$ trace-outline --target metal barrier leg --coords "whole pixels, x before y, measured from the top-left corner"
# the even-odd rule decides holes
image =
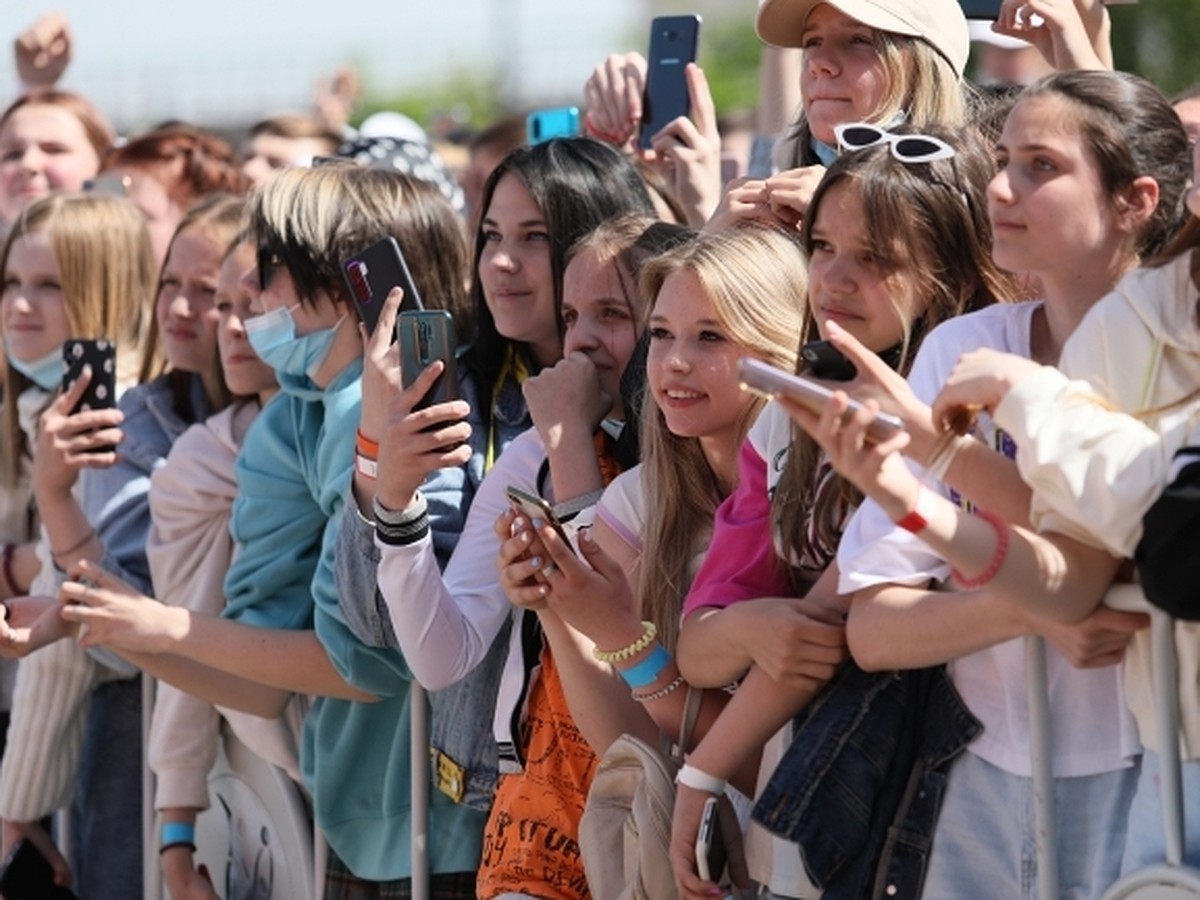
[[[1039,636],[1027,636],[1024,641],[1029,710],[1032,777],[1035,803],[1038,891],[1041,900],[1058,900],[1059,880],[1054,784],[1052,762],[1052,747],[1044,639]]]
[[[429,900],[430,888],[428,833],[429,794],[430,786],[428,718],[426,693],[423,687],[413,680],[410,687],[411,731],[411,757],[412,861],[412,900]]]
[[[1184,831],[1180,749],[1178,731],[1179,701],[1176,654],[1174,648],[1174,623],[1170,616],[1154,609],[1151,613],[1152,670],[1156,702],[1157,736],[1161,761],[1161,796],[1163,812],[1164,842],[1166,863],[1170,866],[1179,866],[1183,858],[1183,839]]]

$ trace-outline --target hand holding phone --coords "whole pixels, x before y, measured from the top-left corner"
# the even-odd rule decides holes
[[[360,252],[342,262],[342,271],[351,297],[369,333],[373,333],[378,323],[383,304],[391,290],[398,286],[404,290],[401,311],[419,311],[425,308],[397,241],[392,235],[387,235]]]
[[[397,317],[396,333],[399,344],[402,385],[406,390],[433,361],[441,360],[445,366],[431,389],[414,407],[414,411],[458,399],[458,386],[456,368],[456,337],[451,314],[444,310],[405,310]]]
[[[738,376],[741,387],[771,398],[784,397],[803,406],[819,415],[834,392],[819,382],[790,373],[749,357],[744,357],[738,360]],[[881,442],[906,429],[898,417],[881,412],[876,415],[867,432],[867,437],[874,442]],[[846,414],[852,414],[862,409],[862,404],[851,398]]]
[[[653,136],[675,118],[689,115],[690,100],[686,76],[686,65],[696,60],[701,19],[697,14],[655,17],[652,21],[647,73],[639,138],[639,146],[644,150],[650,149]]]
[[[573,553],[574,548],[562,524],[554,512],[552,507],[545,499],[535,495],[513,485],[508,485],[505,490],[509,500],[514,509],[532,522],[539,519],[551,526],[559,537]]]
[[[695,844],[695,854],[697,873],[701,879],[711,882],[715,880],[712,873],[716,870],[717,878],[721,874],[716,854],[720,847],[718,827],[718,805],[721,797],[709,796],[705,802]]]

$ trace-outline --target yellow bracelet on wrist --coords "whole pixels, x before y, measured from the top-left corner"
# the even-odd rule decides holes
[[[614,663],[628,659],[643,651],[653,643],[658,633],[656,625],[650,621],[642,621],[643,633],[636,641],[622,648],[612,651],[605,651],[593,647],[593,655],[596,660],[603,663]]]

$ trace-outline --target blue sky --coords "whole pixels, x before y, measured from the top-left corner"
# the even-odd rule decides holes
[[[528,105],[576,96],[594,64],[643,30],[640,0],[278,0],[61,0],[49,7],[4,0],[0,11],[0,34],[6,54],[12,37],[43,9],[57,8],[68,16],[75,32],[76,55],[63,86],[88,94],[119,124],[129,127],[172,116],[213,124],[244,124],[271,112],[306,107],[315,79],[347,59],[359,63],[370,82],[394,90],[440,80],[455,69],[472,68],[506,79]],[[17,89],[10,62],[0,71],[0,98],[11,98]]]

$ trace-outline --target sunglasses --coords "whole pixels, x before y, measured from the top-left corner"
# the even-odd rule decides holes
[[[280,254],[271,248],[259,246],[256,254],[259,285],[260,290],[266,290],[272,280],[275,273],[285,265]]]
[[[834,126],[834,132],[839,148],[848,151],[859,150],[887,143],[893,158],[906,163],[924,163],[942,159],[952,159],[956,154],[955,149],[944,141],[928,135],[914,134],[894,134],[874,125],[863,123],[848,123]]]

